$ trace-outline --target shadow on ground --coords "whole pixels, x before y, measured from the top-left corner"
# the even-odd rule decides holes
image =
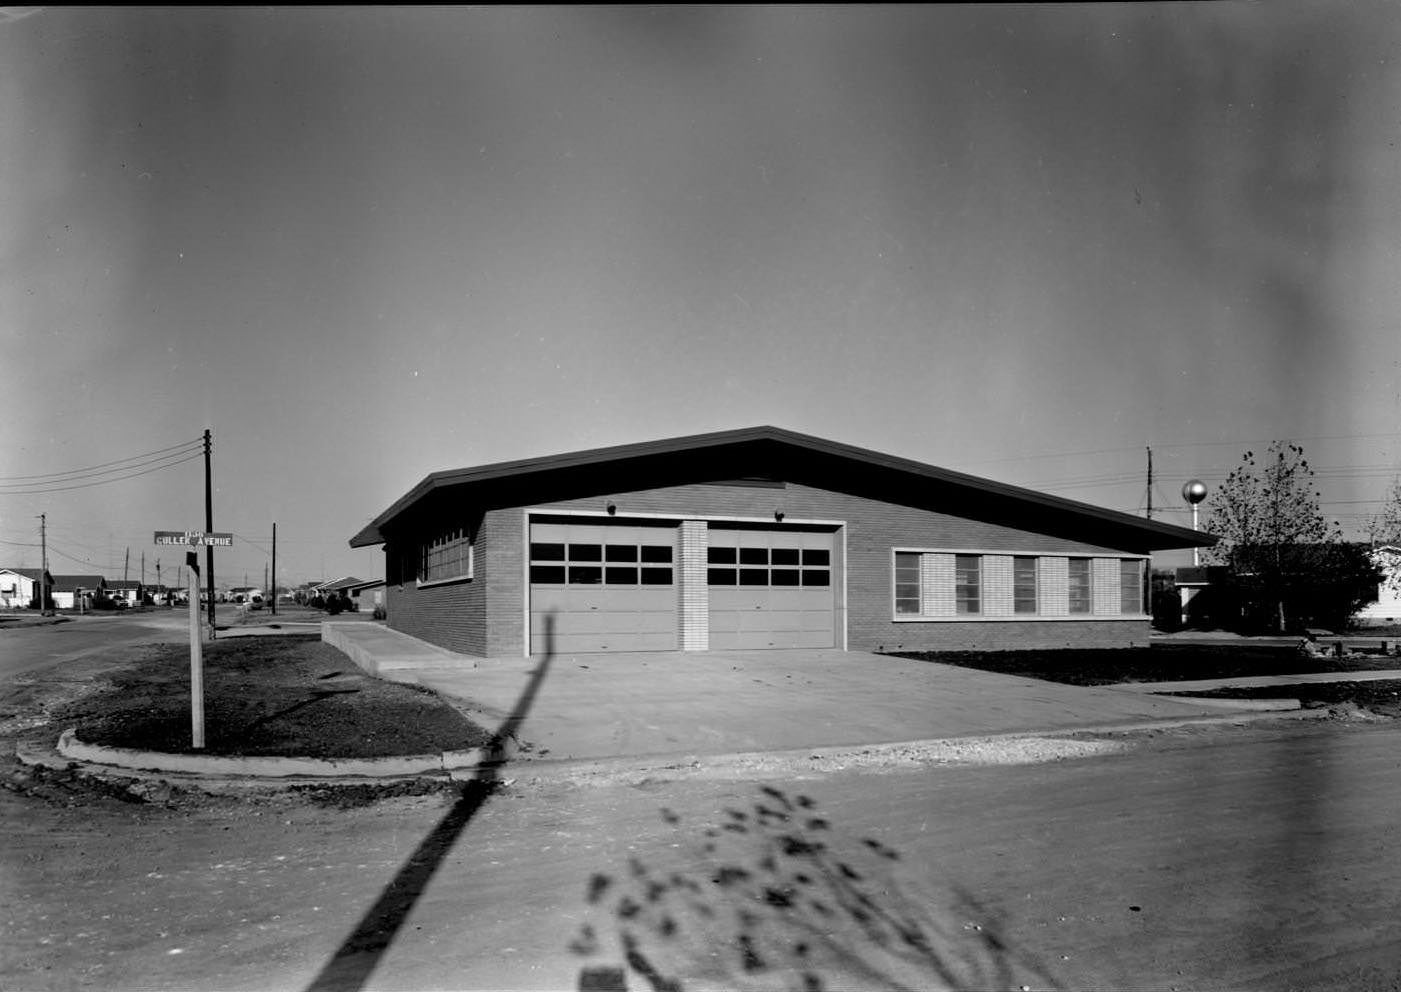
[[[962,886],[925,883],[926,866],[907,865],[899,853],[873,838],[844,838],[807,797],[762,785],[748,808],[725,808],[719,822],[692,826],[664,807],[659,814],[678,834],[664,863],[631,858],[625,871],[593,874],[585,888],[588,919],[567,946],[578,958],[627,963],[585,964],[577,988],[597,992],[644,988],[667,992],[698,988],[819,990],[1061,988],[1049,969],[1014,945],[1001,920]],[[645,984],[628,986],[629,975]]]
[[[307,988],[307,992],[358,992],[362,990],[446,856],[499,785],[502,769],[510,759],[517,735],[539,691],[554,656],[553,615],[546,616],[545,651],[513,709],[484,748],[486,757],[473,778],[462,785],[459,797],[431,832],[424,838]]]

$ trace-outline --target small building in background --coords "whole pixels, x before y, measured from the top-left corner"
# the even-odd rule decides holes
[[[39,590],[43,580],[43,570],[35,568],[7,568],[0,568],[0,608],[9,609],[20,609],[38,607]],[[51,590],[53,581],[51,575],[48,580]]]
[[[382,608],[384,604],[384,591],[385,583],[383,579],[365,581],[347,589],[352,603],[352,610],[363,612],[372,613],[378,608]]]
[[[1362,609],[1355,618],[1362,624],[1401,623],[1401,547],[1387,545],[1372,549],[1369,554],[1373,563],[1383,575],[1382,581],[1378,585],[1376,601]]]
[[[108,598],[129,608],[140,605],[143,601],[144,586],[141,582],[134,580],[106,580],[106,594]]]
[[[92,607],[94,599],[107,596],[107,580],[101,575],[54,575],[51,593],[55,608],[84,610]]]

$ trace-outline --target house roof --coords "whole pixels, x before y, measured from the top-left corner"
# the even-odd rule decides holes
[[[111,590],[131,590],[140,589],[144,584],[136,580],[127,580],[107,580],[107,588]]]
[[[807,484],[970,517],[1004,522],[1011,516],[1024,529],[1078,535],[1094,534],[1100,543],[1143,551],[1213,545],[1216,536],[878,452],[770,426],[759,426],[431,473],[350,539],[352,548],[385,543],[385,534],[410,523],[450,491],[454,500],[475,500],[481,507],[518,505],[661,486],[760,478]]]
[[[353,576],[347,576],[339,579],[323,583],[315,588],[321,591],[336,591],[347,590],[364,584],[365,581]]]
[[[52,575],[53,591],[57,592],[72,591],[80,588],[85,589],[96,589],[106,587],[107,583],[104,577],[99,575]]]
[[[0,568],[0,572],[6,572],[16,574],[34,581],[42,581],[42,570],[38,568],[21,568],[4,567]]]

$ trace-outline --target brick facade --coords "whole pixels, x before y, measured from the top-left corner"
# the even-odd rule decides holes
[[[779,527],[817,521],[833,525],[832,593],[838,633],[835,646],[859,650],[886,651],[1128,646],[1148,641],[1148,619],[1071,619],[1066,604],[1066,558],[1055,555],[1099,555],[1092,568],[1096,610],[1119,599],[1118,549],[1038,533],[1017,527],[795,484],[783,486],[696,484],[599,494],[591,497],[489,509],[480,518],[475,548],[475,574],[471,580],[419,587],[413,578],[396,574],[393,541],[387,547],[386,605],[390,626],[450,649],[487,657],[520,656],[526,648],[526,598],[525,525],[527,512],[570,512],[605,515],[610,504],[619,520],[630,515],[675,518],[682,531],[677,573],[687,569],[692,590],[704,568],[704,528],[694,521],[739,518]],[[953,574],[955,549],[983,553],[985,612],[980,620],[955,620],[954,604],[931,596],[921,606],[926,619],[894,620],[892,553],[895,548],[942,550],[921,558],[926,590],[943,589]],[[1001,572],[1010,573],[1013,554],[1039,555],[1040,618],[1011,619],[1012,605]],[[684,650],[706,650],[704,602],[680,602],[680,644]]]

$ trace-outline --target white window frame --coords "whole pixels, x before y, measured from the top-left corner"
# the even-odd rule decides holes
[[[1142,611],[1142,599],[1139,613],[1095,613],[1094,559],[1101,558],[1138,562],[1141,575],[1149,556],[1111,552],[1005,549],[978,549],[898,545],[891,548],[889,562],[889,599],[890,621],[898,623],[958,623],[1055,622],[1115,622],[1151,620],[1151,615]],[[987,616],[986,605],[988,598],[986,561],[979,566],[981,614],[963,613],[932,615],[896,612],[896,556],[900,554],[926,555],[930,554],[996,556],[1036,559],[1037,613],[1015,613],[1015,576],[1012,591],[1013,612],[1008,615]],[[1046,588],[1042,570],[1044,560],[1055,559],[1082,559],[1090,562],[1090,613],[1051,614],[1046,612]],[[921,558],[917,558],[921,610],[934,593],[924,587],[925,573]],[[956,597],[956,588],[951,588],[948,595]],[[1115,603],[1121,610],[1122,598]]]

